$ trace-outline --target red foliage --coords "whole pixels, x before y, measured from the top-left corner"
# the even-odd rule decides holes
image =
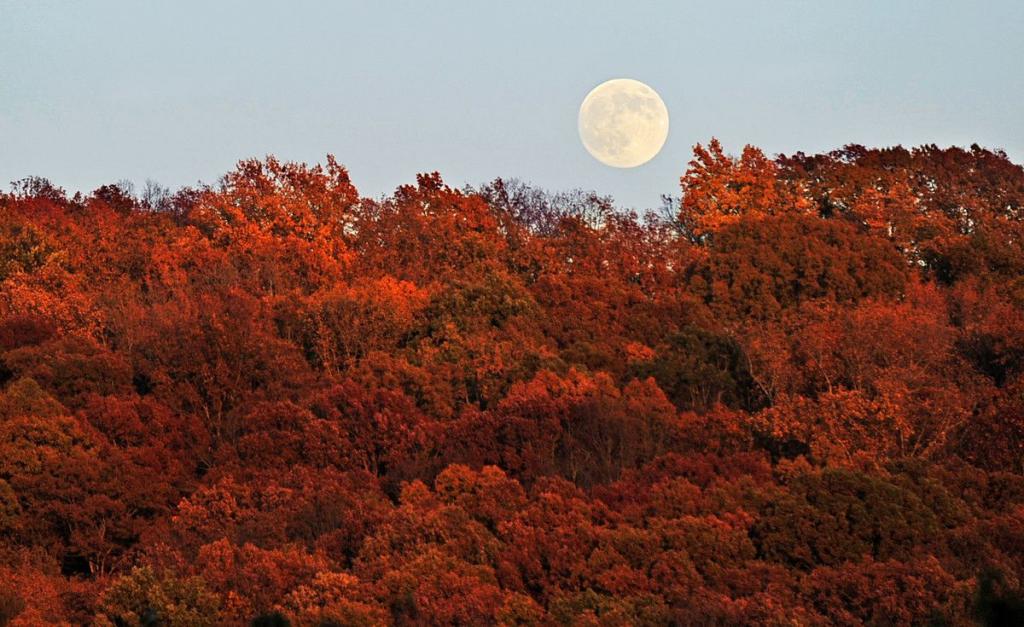
[[[72,200],[42,179],[29,179],[0,198],[0,624],[505,624],[869,624],[1024,620],[1024,169],[991,151],[848,147],[830,154],[771,158],[749,145],[734,159],[713,139],[683,173],[679,215],[640,218],[591,193],[549,194],[500,179],[479,190],[454,190],[432,173],[378,201],[359,197],[343,167],[245,160],[216,187],[185,190],[154,205],[111,185]]]

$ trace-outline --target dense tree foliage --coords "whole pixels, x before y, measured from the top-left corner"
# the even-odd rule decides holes
[[[0,202],[0,624],[195,625],[303,625],[947,624],[1024,623],[1024,169],[984,148],[844,149],[827,154],[768,157],[752,146],[733,158],[714,140],[695,149],[676,214],[639,216],[616,210],[609,199],[582,192],[549,194],[512,180],[457,191],[431,173],[379,200],[362,199],[337,161],[314,167],[268,159],[244,161],[217,185],[169,193],[154,186],[139,199],[116,185],[71,198],[42,178],[21,181]]]

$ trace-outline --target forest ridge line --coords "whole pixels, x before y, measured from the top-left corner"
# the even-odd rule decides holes
[[[41,177],[21,181],[0,197],[0,619],[20,624],[417,624],[970,623],[1020,618],[1024,599],[1024,169],[996,150],[848,146],[827,154],[769,157],[751,145],[733,157],[714,139],[698,147],[680,179],[679,200],[648,216],[618,211],[609,199],[585,191],[554,194],[505,179],[459,191],[431,173],[379,200],[360,197],[342,164],[283,163],[272,157],[243,161],[217,185],[168,192],[150,184],[139,197],[114,184],[71,197]]]

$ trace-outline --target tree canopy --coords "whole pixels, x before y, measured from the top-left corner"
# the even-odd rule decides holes
[[[1000,152],[979,148],[845,148],[826,154],[770,157],[750,145],[733,157],[714,139],[698,147],[680,180],[681,199],[673,215],[636,215],[591,192],[550,193],[507,179],[460,191],[432,172],[380,199],[362,198],[336,159],[312,167],[268,158],[243,161],[217,185],[142,194],[112,185],[72,198],[44,179],[25,179],[0,196],[0,624],[247,625],[963,624],[1024,622],[1024,170]]]

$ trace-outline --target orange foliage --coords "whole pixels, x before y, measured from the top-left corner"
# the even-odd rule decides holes
[[[154,203],[111,185],[71,199],[43,179],[28,179],[0,198],[0,624],[329,625],[475,625],[1021,623],[1024,585],[1024,170],[997,151],[847,147],[829,154],[769,157],[750,145],[734,158],[715,139],[694,149],[676,215],[638,216],[591,192],[550,194],[510,180],[457,191],[430,173],[378,200],[360,198],[340,163],[312,166],[267,159],[243,161],[216,186],[187,189]]]

